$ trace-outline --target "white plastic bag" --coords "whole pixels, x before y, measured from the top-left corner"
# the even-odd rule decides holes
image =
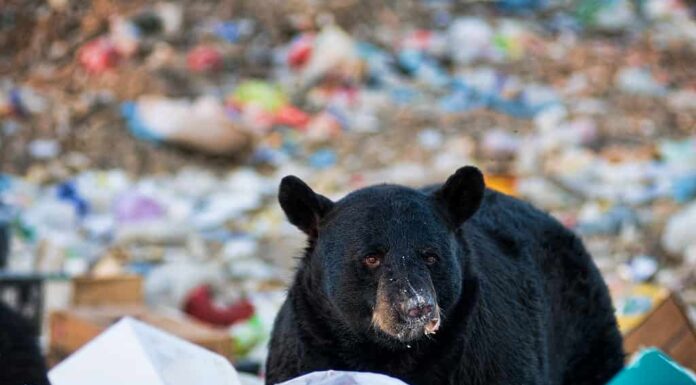
[[[280,384],[281,385],[406,385],[405,383],[397,379],[380,374],[362,372],[336,371],[331,370],[329,371],[313,372]]]

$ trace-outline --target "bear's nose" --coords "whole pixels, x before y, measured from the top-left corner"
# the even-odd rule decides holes
[[[429,304],[420,304],[409,309],[407,313],[408,317],[413,318],[419,318],[423,317],[428,316],[432,313],[433,309],[433,306]]]

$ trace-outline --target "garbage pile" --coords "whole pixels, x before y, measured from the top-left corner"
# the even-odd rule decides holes
[[[146,276],[149,301],[165,303],[231,326],[243,342],[240,352],[262,362],[266,337],[295,257],[303,247],[301,235],[286,223],[274,199],[279,178],[295,173],[332,199],[365,185],[384,181],[417,185],[441,181],[460,165],[475,164],[485,170],[488,186],[530,201],[548,211],[583,238],[610,285],[652,281],[680,292],[693,311],[696,304],[696,159],[696,24],[693,7],[687,1],[501,1],[468,6],[448,1],[413,2],[409,19],[399,7],[378,6],[362,19],[349,20],[346,9],[311,3],[273,19],[278,28],[270,28],[268,17],[243,8],[236,14],[220,6],[173,3],[106,7],[98,2],[84,10],[71,9],[71,0],[44,3],[34,29],[36,44],[18,48],[15,66],[12,74],[0,78],[0,159],[5,173],[0,179],[0,220],[13,229],[8,269],[67,274],[131,272]],[[13,9],[7,15],[20,17],[25,10]],[[215,301],[233,305],[215,309]]]

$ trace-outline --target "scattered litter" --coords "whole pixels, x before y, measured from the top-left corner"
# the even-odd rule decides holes
[[[622,68],[617,74],[616,77],[617,86],[624,91],[631,93],[653,96],[656,96],[664,94],[665,88],[655,80],[649,71],[636,67]]]
[[[58,142],[54,140],[48,139],[39,139],[32,141],[29,145],[29,151],[32,156],[37,159],[48,159],[55,158],[60,152],[60,146]]]
[[[94,74],[99,74],[116,67],[121,59],[121,56],[113,42],[105,38],[98,38],[83,46],[78,53],[80,62],[87,71]]]
[[[626,279],[632,282],[643,282],[648,280],[655,275],[658,270],[658,264],[654,257],[642,255],[631,259],[630,261],[623,266],[624,267],[621,271]]]
[[[223,56],[217,49],[211,46],[198,46],[189,52],[187,59],[187,64],[190,70],[197,72],[209,72],[218,71],[223,68]]]
[[[696,244],[696,201],[685,207],[680,211],[672,215],[667,221],[662,238],[662,246],[669,252],[679,255],[683,255],[690,246]]]
[[[147,304],[175,309],[224,326],[237,354],[257,366],[264,362],[268,335],[287,280],[305,241],[285,220],[276,203],[276,189],[281,176],[296,173],[332,199],[371,183],[391,182],[420,185],[439,182],[462,164],[476,164],[484,170],[488,187],[525,199],[547,211],[582,238],[608,281],[656,282],[683,293],[686,304],[696,306],[695,244],[696,148],[692,60],[696,25],[686,1],[583,0],[575,2],[520,0],[497,1],[484,13],[474,6],[465,15],[450,1],[425,1],[418,17],[377,4],[356,21],[352,5],[319,7],[311,4],[300,14],[281,8],[264,16],[247,9],[167,2],[110,6],[108,19],[93,8],[75,13],[66,1],[50,0],[30,44],[9,43],[11,75],[0,77],[0,143],[4,174],[0,174],[0,222],[12,241],[5,261],[9,270],[71,276],[131,273],[143,275]],[[24,34],[9,18],[2,37]],[[624,304],[627,311],[645,310],[646,302],[640,299]]]
[[[144,96],[133,102],[125,103],[122,109],[123,116],[128,120],[130,131],[139,138],[156,142],[168,142],[196,149],[213,154],[223,154],[232,155],[242,150],[249,145],[249,139],[246,133],[229,119],[222,103],[211,97],[202,97],[192,102],[186,100]]]

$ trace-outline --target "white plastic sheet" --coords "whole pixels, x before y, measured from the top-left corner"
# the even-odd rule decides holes
[[[126,317],[112,326],[49,372],[49,379],[53,385],[200,385],[240,385],[236,371],[223,357],[132,318]]]
[[[343,371],[323,371],[319,372],[314,372],[285,382],[279,385],[406,385],[405,383],[397,379],[385,375],[372,373]]]

